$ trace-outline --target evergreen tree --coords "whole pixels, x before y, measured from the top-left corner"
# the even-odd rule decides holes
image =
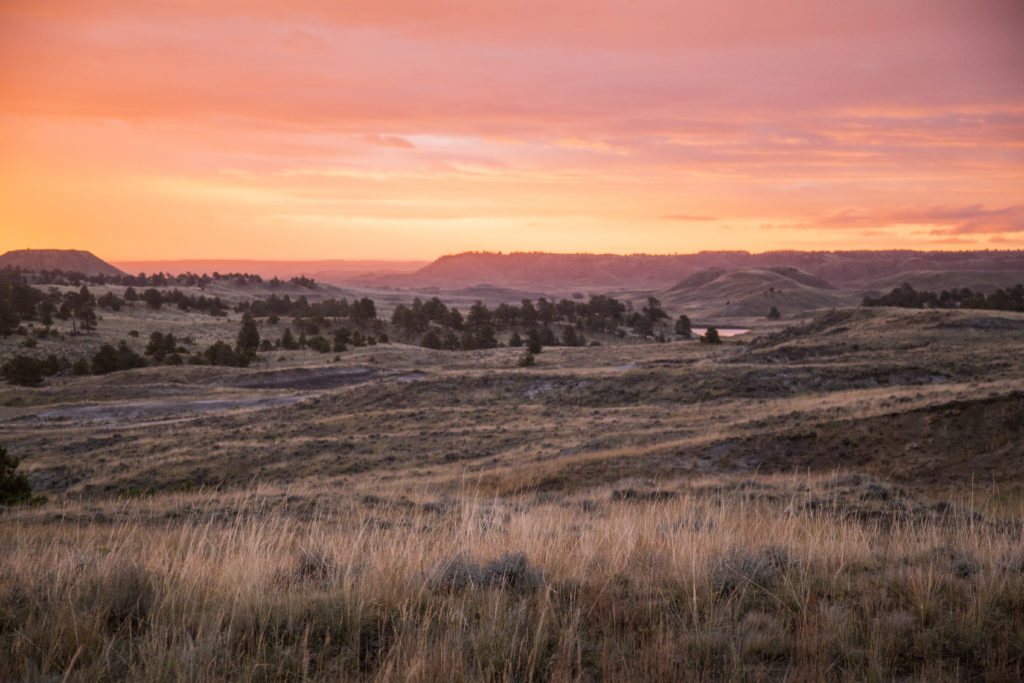
[[[349,340],[350,342],[350,331],[346,327],[342,327],[334,331],[333,348],[334,353],[341,353],[347,351]]]
[[[579,344],[576,332],[574,328],[570,326],[563,331],[562,337],[562,341],[565,346],[569,346],[571,347],[578,346]]]
[[[31,387],[40,386],[43,382],[45,366],[44,362],[34,357],[23,355],[16,355],[2,365],[2,373],[5,379],[12,384]]]
[[[281,348],[288,350],[294,350],[299,347],[294,338],[290,328],[286,328],[281,339]]]
[[[527,350],[530,354],[537,354],[541,353],[543,347],[539,333],[536,328],[532,328],[528,331],[526,344]]]
[[[692,333],[691,321],[686,314],[681,314],[677,319],[675,323],[675,332],[676,334],[685,338],[689,338]]]
[[[429,330],[421,341],[421,346],[431,349],[442,349],[442,342],[434,330]]]
[[[15,474],[15,470],[19,464],[19,459],[9,455],[5,446],[0,446],[0,505],[9,505],[31,501],[31,487],[26,476],[22,474]]]
[[[242,325],[238,335],[236,344],[239,351],[255,353],[259,349],[260,337],[256,323],[252,315],[248,313],[244,313],[242,320]]]

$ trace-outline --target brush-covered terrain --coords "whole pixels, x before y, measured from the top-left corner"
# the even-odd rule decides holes
[[[1024,674],[1024,314],[994,311],[836,308],[798,322],[776,322],[716,345],[685,341],[546,348],[522,368],[522,348],[442,351],[391,342],[336,353],[273,349],[245,368],[193,365],[149,367],[97,376],[54,375],[40,387],[0,387],[0,439],[44,503],[0,508],[0,679],[7,680],[603,680],[1019,680]],[[91,339],[121,339],[127,330],[167,329],[166,315],[201,341],[235,339],[239,317],[125,311],[101,321]],[[85,336],[61,341],[73,351]]]

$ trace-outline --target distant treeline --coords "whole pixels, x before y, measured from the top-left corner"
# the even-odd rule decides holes
[[[222,317],[227,315],[228,306],[218,297],[209,297],[193,295],[188,295],[177,289],[163,292],[154,288],[147,288],[140,295],[133,287],[129,286],[125,290],[123,298],[109,292],[98,299],[99,306],[118,311],[123,304],[142,301],[150,308],[156,310],[161,308],[165,305],[173,306],[182,311],[195,310],[209,315]]]
[[[544,346],[562,345],[581,346],[587,344],[584,331],[624,335],[621,325],[627,325],[642,337],[652,335],[658,320],[669,318],[652,296],[642,311],[634,312],[624,303],[603,295],[598,295],[585,302],[563,299],[556,302],[541,298],[534,301],[523,299],[519,305],[500,304],[492,310],[479,301],[472,305],[464,318],[456,308],[448,308],[437,296],[425,302],[416,297],[410,305],[400,304],[394,311],[391,322],[402,337],[433,349],[464,350],[493,348],[498,345],[495,333],[510,332],[509,346],[533,345],[534,341]],[[553,327],[556,323],[562,326],[561,334],[556,335]],[[526,341],[520,335],[520,331],[527,334]]]
[[[591,296],[589,301],[525,299],[518,305],[503,303],[492,309],[477,300],[465,315],[436,297],[424,301],[417,297],[410,303],[396,306],[389,325],[378,317],[376,302],[366,296],[349,302],[346,298],[310,302],[305,296],[271,295],[265,298],[234,305],[243,318],[235,345],[219,340],[204,350],[189,350],[193,340],[176,338],[173,333],[152,332],[143,355],[133,350],[129,341],[103,345],[91,356],[72,361],[63,356],[17,355],[0,366],[0,372],[9,382],[31,386],[41,384],[46,377],[58,374],[101,374],[153,365],[199,364],[245,366],[256,359],[258,351],[310,349],[323,353],[343,353],[349,348],[389,342],[391,337],[433,349],[456,350],[490,349],[503,345],[526,348],[528,354],[538,353],[546,346],[585,346],[588,342],[584,333],[599,333],[625,337],[628,329],[640,337],[665,341],[669,318],[656,298],[650,296],[641,310],[633,311],[631,305],[603,295]],[[83,283],[78,291],[45,290],[31,286],[19,271],[0,271],[0,334],[18,333],[29,337],[22,346],[35,349],[37,340],[58,334],[50,328],[55,318],[73,321],[73,333],[93,330],[97,324],[96,307],[115,310],[127,305],[144,305],[154,310],[170,305],[184,311],[195,310],[216,316],[226,316],[228,308],[221,300],[148,287],[141,292],[129,285],[121,297],[110,291],[96,298]],[[276,339],[260,336],[257,318],[263,319],[265,333],[278,324],[283,316],[291,319]],[[673,327],[676,334],[688,339],[691,335],[689,318],[680,314]],[[30,332],[19,324],[23,321],[38,321],[43,327]],[[508,338],[506,343],[498,342],[498,333]]]
[[[55,319],[72,322],[73,334],[95,330],[98,318],[96,312],[97,308],[117,311],[127,304],[142,302],[152,309],[158,309],[165,305],[173,306],[183,311],[195,310],[214,316],[225,316],[229,307],[218,297],[189,295],[177,289],[165,292],[150,287],[140,294],[131,286],[127,287],[122,297],[110,291],[96,298],[84,283],[78,291],[60,291],[54,287],[47,291],[31,285],[23,273],[10,269],[0,269],[0,335],[7,336],[16,331],[23,322],[38,322],[48,330],[53,324]]]
[[[234,347],[220,339],[202,351],[190,352],[187,347],[195,343],[190,337],[178,338],[172,333],[152,332],[143,355],[135,351],[126,339],[116,345],[105,343],[90,357],[79,358],[73,362],[63,355],[50,354],[44,358],[29,354],[19,354],[0,365],[0,375],[10,383],[25,386],[40,386],[46,377],[61,374],[87,375],[92,374],[100,375],[154,365],[179,365],[183,364],[245,367],[256,358],[260,339],[253,317],[245,315]],[[129,336],[138,337],[138,331],[131,331]],[[36,345],[30,342],[29,349]]]
[[[632,311],[628,305],[611,297],[598,295],[586,302],[563,299],[558,302],[540,298],[535,301],[524,299],[519,305],[503,303],[492,309],[479,301],[473,304],[465,315],[455,307],[449,307],[436,296],[424,301],[417,297],[409,304],[398,304],[391,317],[394,338],[435,349],[460,350],[488,349],[498,346],[497,333],[511,333],[510,345],[519,346],[525,343],[519,333],[534,332],[543,345],[581,346],[586,344],[585,332],[625,335],[624,325],[643,337],[655,336],[658,321],[668,319],[658,300],[651,297],[641,311]],[[381,333],[382,321],[378,320],[375,301],[366,297],[349,302],[345,299],[331,299],[310,303],[303,295],[294,299],[272,295],[265,299],[237,304],[235,310],[275,322],[282,316],[293,317],[296,328],[304,335],[318,335],[322,327],[330,327],[332,319],[336,322],[344,318],[362,330],[371,329]],[[563,328],[556,334],[554,325]],[[689,334],[688,321],[684,334]]]
[[[7,336],[18,330],[23,321],[38,321],[47,329],[53,324],[54,319],[71,320],[74,332],[93,330],[97,322],[96,308],[97,300],[84,285],[79,291],[61,292],[55,289],[45,292],[29,285],[21,274],[9,269],[2,269],[0,273],[0,335]]]
[[[935,308],[950,309],[954,308],[999,310],[1024,312],[1024,284],[1020,284],[1008,289],[999,289],[989,295],[966,288],[959,289],[943,290],[939,293],[928,291],[917,291],[907,282],[887,294],[877,298],[864,297],[862,305],[867,307],[888,306],[908,308]]]
[[[318,285],[314,279],[303,276],[294,277],[286,281],[275,277],[267,281],[257,274],[243,273],[228,273],[196,274],[189,272],[183,274],[173,275],[161,272],[148,275],[142,272],[137,275],[88,275],[79,272],[56,270],[22,271],[14,270],[24,275],[29,283],[37,285],[53,285],[78,286],[82,284],[131,286],[136,287],[166,287],[170,286],[189,287],[203,287],[215,281],[227,281],[241,287],[266,283],[269,287],[274,288],[290,284],[314,290]]]

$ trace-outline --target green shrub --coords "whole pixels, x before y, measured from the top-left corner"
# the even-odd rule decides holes
[[[31,387],[40,386],[43,381],[46,365],[42,360],[27,355],[17,355],[2,365],[3,377],[12,384]]]
[[[708,327],[705,333],[701,338],[701,342],[712,344],[718,344],[722,343],[721,339],[717,330],[715,327]]]
[[[217,341],[203,352],[202,361],[208,364],[225,366],[244,367],[248,366],[250,358],[246,353],[237,351],[223,341]]]
[[[103,374],[147,366],[147,362],[144,358],[128,346],[127,342],[122,340],[116,348],[109,344],[103,344],[92,358],[91,366],[93,374]]]
[[[327,339],[320,335],[316,335],[307,339],[307,346],[311,349],[323,353],[329,353],[331,350],[331,344]]]
[[[8,505],[31,502],[32,498],[32,491],[27,476],[13,473],[19,464],[19,460],[12,456],[8,455],[6,447],[0,445],[0,505]]]

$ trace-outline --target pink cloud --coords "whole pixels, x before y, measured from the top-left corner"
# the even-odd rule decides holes
[[[382,136],[378,134],[366,134],[361,138],[365,143],[377,146],[401,149],[416,149],[416,146],[408,140],[397,136]]]
[[[785,228],[886,231],[892,226],[924,223],[941,236],[1021,232],[1020,179],[1024,174],[1024,6],[1017,0],[917,0],[850,3],[640,0],[629,5],[581,0],[336,2],[327,0],[231,0],[185,4],[178,0],[10,0],[0,5],[0,92],[4,105],[0,158],[56,168],[114,168],[128,176],[214,176],[311,202],[343,197],[361,211],[370,186],[380,207],[396,195],[423,192],[422,204],[393,202],[388,211],[427,216],[459,212],[427,206],[440,194],[448,204],[475,203],[461,215],[515,215],[541,206],[545,216],[606,217],[653,224],[652,232],[697,233],[711,221]]]
[[[951,228],[943,231],[932,231],[936,234],[949,234],[958,235],[984,233],[1011,233],[1024,232],[1024,205],[1017,205],[994,210],[988,210],[976,205],[952,212],[944,217],[955,225]]]
[[[666,220],[697,222],[713,221],[717,218],[706,216],[699,216],[679,214],[674,214],[670,215],[666,215],[659,217]]]

